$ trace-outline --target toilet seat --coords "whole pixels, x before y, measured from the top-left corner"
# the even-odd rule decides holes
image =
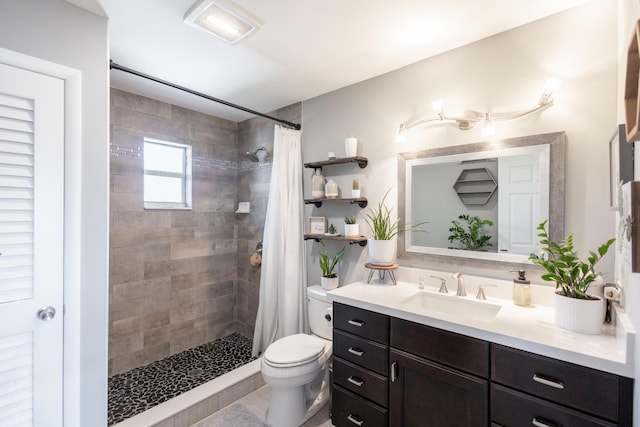
[[[277,340],[268,347],[263,356],[263,362],[268,365],[277,368],[294,367],[310,363],[320,358],[326,352],[325,347],[326,341],[313,335],[299,334],[295,334]]]

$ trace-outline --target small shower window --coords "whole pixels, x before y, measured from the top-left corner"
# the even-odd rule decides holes
[[[191,209],[192,203],[192,175],[191,146],[177,143],[145,138],[144,143],[144,209]]]

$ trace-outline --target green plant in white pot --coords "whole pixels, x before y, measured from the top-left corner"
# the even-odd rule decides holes
[[[356,223],[356,216],[346,216],[344,217],[345,227],[344,236],[347,237],[359,237],[359,224]]]
[[[337,288],[339,283],[339,277],[334,271],[337,264],[343,256],[345,251],[345,246],[334,256],[330,257],[326,249],[324,242],[320,241],[322,248],[319,254],[319,264],[322,272],[321,283],[322,288],[329,290]]]
[[[368,241],[368,248],[371,264],[385,266],[394,264],[396,259],[396,238],[399,233],[410,231],[425,231],[418,227],[427,222],[422,222],[415,225],[400,224],[398,219],[392,220],[391,214],[392,210],[384,203],[391,189],[389,189],[377,206],[365,214],[365,220],[372,233]]]
[[[543,267],[547,272],[541,276],[544,281],[556,282],[555,315],[556,324],[561,327],[575,332],[591,334],[600,334],[602,325],[604,305],[601,298],[588,293],[588,289],[600,275],[594,268],[595,264],[607,253],[610,246],[615,242],[614,237],[598,247],[597,252],[590,251],[586,261],[580,260],[579,255],[573,245],[573,234],[569,235],[565,240],[559,243],[554,242],[549,239],[546,220],[537,227],[543,252],[540,256],[532,255],[529,259],[534,263]]]

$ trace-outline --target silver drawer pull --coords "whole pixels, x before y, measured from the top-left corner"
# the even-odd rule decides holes
[[[365,322],[360,320],[354,319],[350,319],[352,320],[348,320],[348,322],[349,324],[354,326],[361,327],[365,325]]]
[[[533,380],[539,383],[558,389],[564,389],[564,383],[561,381],[548,378],[536,374],[533,375]]]
[[[350,347],[348,350],[350,353],[360,357],[364,355],[364,351],[361,350],[356,348]]]
[[[346,380],[349,382],[361,388],[364,383],[364,381],[357,377],[351,376]]]
[[[558,425],[554,423],[547,421],[548,420],[542,421],[542,420],[535,417],[533,418],[532,419],[532,425],[538,427],[558,427]]]
[[[347,420],[348,420],[352,423],[358,426],[362,426],[364,422],[361,418],[356,415],[352,414],[351,414],[347,416]]]

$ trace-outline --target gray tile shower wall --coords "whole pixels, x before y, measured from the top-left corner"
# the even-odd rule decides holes
[[[249,266],[249,257],[262,237],[270,179],[273,142],[273,122],[260,118],[253,118],[239,124],[112,88],[111,93],[111,155],[109,339],[109,376],[117,374],[236,332],[252,337],[257,310],[260,269]],[[193,148],[193,211],[143,210],[143,141],[145,137],[190,144]],[[270,153],[264,165],[249,162],[243,154],[263,145]],[[287,120],[300,121],[301,103],[271,113]],[[234,214],[239,201],[251,201],[251,215]]]

